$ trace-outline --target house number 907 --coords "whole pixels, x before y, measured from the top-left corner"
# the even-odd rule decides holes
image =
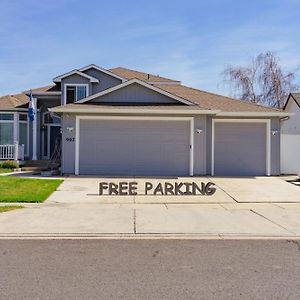
[[[74,142],[75,140],[75,138],[66,138],[66,141],[69,142]]]

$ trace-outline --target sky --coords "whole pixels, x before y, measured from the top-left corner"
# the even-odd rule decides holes
[[[179,80],[185,85],[225,95],[231,95],[229,88],[224,86],[221,73],[229,65],[245,65],[253,57],[264,51],[272,51],[277,54],[285,71],[296,71],[298,83],[300,79],[299,67],[300,63],[300,0],[212,0],[206,1],[180,0],[135,0],[97,0],[0,0],[0,95],[12,94],[28,89],[51,84],[54,77],[74,69],[93,63],[105,68],[121,66]]]

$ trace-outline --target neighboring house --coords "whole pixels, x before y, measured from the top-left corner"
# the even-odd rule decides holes
[[[28,91],[18,95],[0,97],[0,144],[25,144],[25,159],[49,159],[53,152],[54,147],[61,139],[62,151],[62,174],[88,174],[122,176],[188,176],[196,175],[239,176],[276,175],[280,174],[280,118],[288,116],[285,112],[206,92],[181,85],[179,81],[123,68],[103,69],[93,64],[55,77],[53,86],[32,90],[37,109],[37,118],[31,123],[27,122]]]
[[[288,113],[292,113],[294,115],[282,119],[281,128],[281,172],[284,174],[299,174],[300,172],[300,116],[300,93],[291,93],[288,97],[283,110]]]

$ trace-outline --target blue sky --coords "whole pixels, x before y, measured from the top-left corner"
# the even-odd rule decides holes
[[[230,91],[222,84],[221,72],[228,65],[244,64],[256,54],[268,50],[276,52],[281,59],[281,64],[287,70],[295,70],[300,64],[300,17],[300,0],[254,0],[250,1],[230,0],[191,1],[165,0],[138,1],[126,0],[95,1],[83,0],[0,0],[0,95],[11,94],[20,91],[49,84],[53,77],[67,71],[93,63],[106,68],[121,66],[144,71],[180,80],[187,85],[214,92],[229,95]]]

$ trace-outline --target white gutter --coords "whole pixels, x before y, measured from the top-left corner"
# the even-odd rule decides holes
[[[57,91],[55,92],[38,92],[34,93],[33,91],[32,95],[35,96],[60,96],[62,94],[61,91]]]
[[[100,113],[109,114],[120,113],[124,114],[129,113],[155,114],[178,114],[182,115],[197,114],[216,114],[220,112],[219,110],[211,110],[193,109],[189,110],[173,109],[158,109],[148,108],[144,109],[138,108],[139,109],[131,108],[117,108],[119,109],[103,108],[104,107],[99,108],[95,107],[96,108],[79,108],[57,107],[53,107],[55,108],[51,108],[47,109],[51,112],[60,113]]]
[[[217,114],[217,116],[230,117],[283,117],[290,116],[294,115],[294,113],[278,112],[221,112]]]

